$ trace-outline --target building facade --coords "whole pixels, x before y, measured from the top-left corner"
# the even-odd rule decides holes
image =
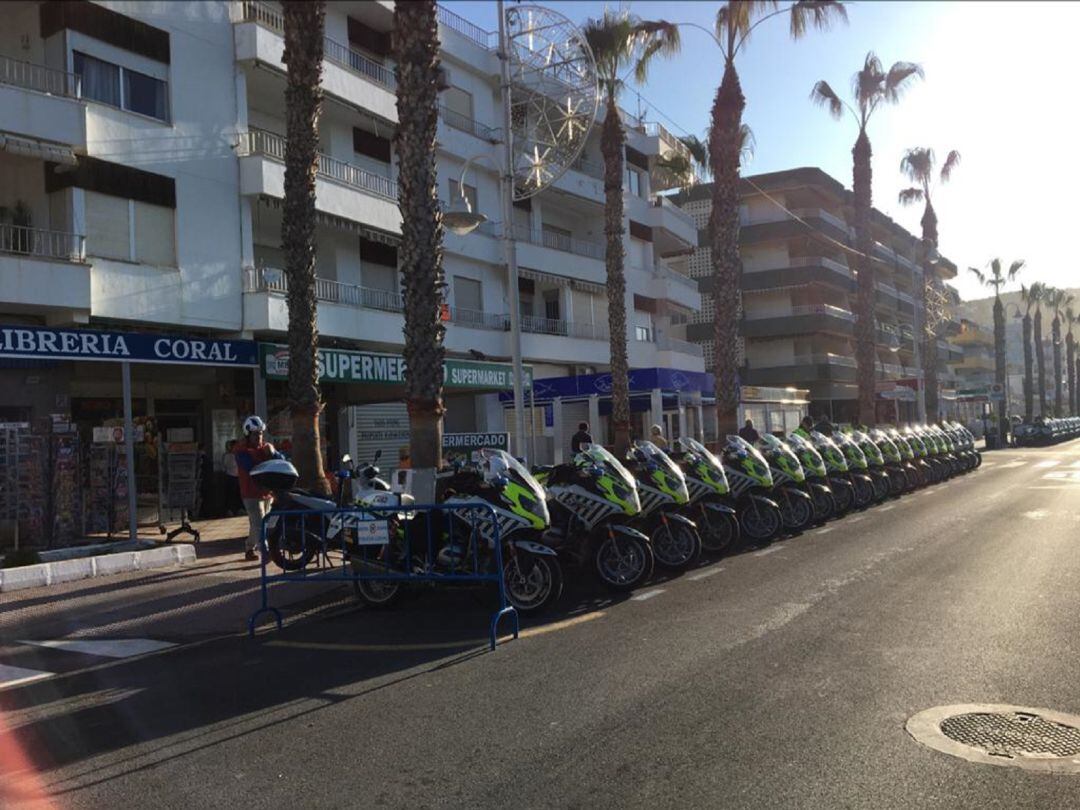
[[[851,194],[843,185],[817,168],[800,168],[741,179],[740,239],[742,263],[740,341],[740,379],[743,386],[789,386],[809,390],[812,414],[843,422],[856,418],[856,388],[854,340],[855,311],[854,230],[851,224]],[[875,263],[879,416],[883,421],[915,419],[915,392],[924,378],[912,339],[920,327],[916,322],[923,272],[920,263],[920,240],[875,209],[872,219]],[[691,275],[700,281],[704,304],[688,325],[688,336],[703,346],[707,369],[712,367],[713,302],[710,289],[712,269],[706,230],[711,209],[711,184],[703,184],[677,195],[676,201],[702,228],[700,245],[690,260]],[[946,390],[953,384],[947,365],[951,350],[944,336],[957,325],[948,321],[939,328],[938,355],[939,384]],[[941,282],[956,276],[956,267],[943,257],[933,268]]]

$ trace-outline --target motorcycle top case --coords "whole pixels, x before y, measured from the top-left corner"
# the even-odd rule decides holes
[[[296,469],[287,459],[271,459],[254,466],[250,472],[250,476],[256,484],[264,489],[274,491],[292,489],[300,478]]]

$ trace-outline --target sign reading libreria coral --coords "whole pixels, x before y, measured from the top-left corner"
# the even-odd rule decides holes
[[[27,326],[0,326],[0,357],[64,360],[125,361],[144,363],[173,363],[206,365],[257,366],[256,344],[252,341],[228,340],[149,333],[74,329],[55,329]]]
[[[318,353],[318,373],[321,382],[399,385],[404,383],[406,367],[404,357],[397,355],[327,348],[319,348]],[[508,390],[513,388],[513,368],[510,364],[447,358],[444,363],[445,385],[446,389],[469,390]],[[261,366],[266,377],[272,379],[287,379],[290,353],[285,345],[260,344]],[[531,369],[525,368],[525,383],[527,388],[531,379]]]

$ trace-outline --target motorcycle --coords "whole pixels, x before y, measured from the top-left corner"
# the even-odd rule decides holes
[[[904,438],[912,449],[915,456],[914,464],[917,470],[923,485],[935,484],[938,479],[938,467],[931,463],[929,447],[915,427],[909,425],[901,432]]]
[[[805,475],[805,487],[813,502],[815,523],[824,523],[838,514],[837,501],[828,482],[828,475],[825,461],[806,435],[797,430],[787,437],[787,443],[798,458]]]
[[[680,468],[657,446],[647,441],[636,441],[629,452],[626,465],[635,478],[642,509],[630,524],[649,537],[656,562],[663,567],[672,570],[685,570],[694,564],[701,555],[702,543],[695,522],[677,511],[690,502],[686,479]]]
[[[910,441],[902,435],[896,427],[890,427],[883,430],[900,453],[902,469],[906,479],[906,491],[911,491],[922,487],[925,483],[923,472],[918,463],[917,457]]]
[[[857,428],[849,428],[848,433],[866,458],[867,464],[867,472],[870,476],[873,489],[873,500],[875,504],[883,502],[890,494],[890,482],[883,457],[878,447],[865,432]]]
[[[845,455],[836,443],[829,437],[817,431],[812,431],[804,435],[818,452],[825,464],[827,476],[826,480],[832,492],[836,505],[836,515],[842,515],[857,507],[855,495],[855,489]],[[795,432],[802,436],[801,428]]]
[[[613,455],[597,444],[584,444],[571,462],[558,465],[534,468],[535,477],[546,489],[553,525],[545,537],[545,542],[554,547],[560,555],[583,567],[591,567],[596,577],[611,590],[619,592],[631,591],[645,582],[652,574],[655,560],[649,537],[626,524],[642,511],[634,477]]]
[[[507,602],[522,613],[540,613],[558,601],[563,588],[563,576],[556,552],[539,541],[551,524],[543,490],[528,471],[504,450],[480,449],[478,465],[459,465],[438,474],[436,481],[437,502],[457,508],[446,511],[436,510],[410,520],[404,532],[391,532],[391,541],[375,555],[352,555],[351,563],[355,572],[409,572],[452,576],[470,570],[496,571],[497,560],[494,550],[498,542],[502,553],[502,572]],[[410,585],[400,580],[378,580],[356,579],[355,584],[359,597],[371,607],[389,607]],[[429,538],[436,539],[438,547],[428,547]]]
[[[875,499],[876,493],[873,481],[869,472],[869,465],[865,455],[859,446],[849,434],[839,431],[834,431],[832,438],[843,455],[848,467],[848,478],[853,488],[853,499],[855,507],[861,509],[871,504]]]
[[[815,513],[813,498],[804,490],[806,478],[797,456],[784,442],[774,435],[766,433],[761,436],[756,445],[769,465],[774,483],[774,497],[780,505],[784,528],[793,533],[802,533],[814,523]]]
[[[913,488],[910,484],[901,450],[891,438],[886,431],[880,428],[873,428],[865,433],[875,445],[883,459],[889,487],[889,496],[898,497]]]
[[[784,525],[780,505],[772,498],[773,480],[768,464],[759,451],[737,435],[728,435],[721,454],[722,464],[731,489],[731,494],[738,517],[742,536],[758,544],[768,543],[780,534]]]
[[[675,440],[671,457],[679,465],[685,476],[690,500],[682,511],[697,524],[704,552],[718,554],[738,545],[740,531],[736,511],[727,503],[730,492],[722,462],[700,442],[688,437],[681,437]]]

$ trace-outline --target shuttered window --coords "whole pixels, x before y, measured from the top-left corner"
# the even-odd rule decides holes
[[[88,191],[85,194],[86,224],[87,229],[86,244],[86,253],[91,256],[129,261],[131,256],[129,200]]]
[[[146,264],[158,266],[176,266],[175,231],[175,218],[173,209],[141,202],[133,201],[135,236],[135,261]]]

